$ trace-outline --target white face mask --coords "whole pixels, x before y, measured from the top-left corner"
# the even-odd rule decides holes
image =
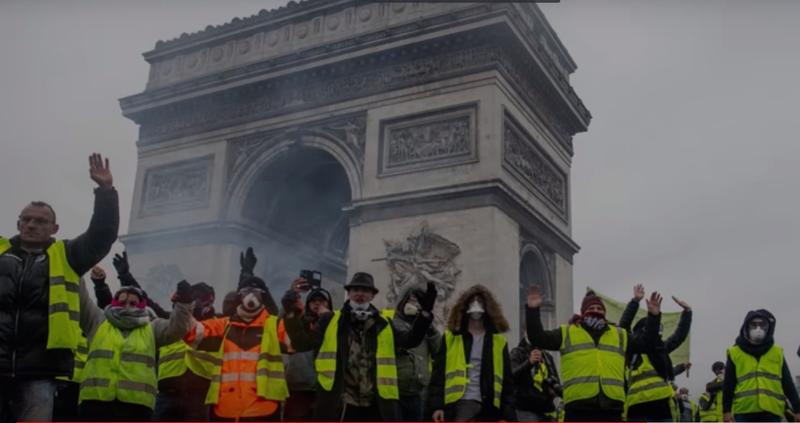
[[[749,338],[751,342],[758,344],[764,341],[764,340],[766,336],[766,332],[763,328],[757,327],[749,330]]]
[[[370,304],[369,302],[358,303],[352,302],[350,304],[352,309],[355,311],[365,311],[369,310]]]
[[[404,314],[410,316],[414,316],[418,313],[419,309],[416,305],[410,303],[406,303],[404,306],[403,311]]]
[[[468,308],[467,312],[470,316],[471,319],[476,320],[480,320],[485,312],[484,308],[478,300],[473,300],[470,304],[469,308]]]

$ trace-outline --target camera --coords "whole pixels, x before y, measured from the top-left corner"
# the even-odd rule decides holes
[[[322,277],[321,272],[314,270],[300,270],[300,277],[304,279],[308,282],[309,286],[315,288],[321,288],[321,283]]]

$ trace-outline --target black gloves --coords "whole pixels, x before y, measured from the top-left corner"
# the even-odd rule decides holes
[[[193,301],[192,289],[190,284],[187,281],[183,280],[177,284],[177,289],[174,297],[174,301],[178,303],[182,303],[187,304]]]
[[[122,255],[118,254],[115,254],[112,262],[118,274],[119,275],[123,275],[129,273],[130,269],[127,255],[127,251],[123,251]]]
[[[253,271],[257,262],[257,258],[254,254],[252,247],[248,247],[246,252],[240,253],[240,257],[241,273],[250,276],[254,275]]]
[[[427,288],[425,293],[423,297],[419,301],[421,308],[429,313],[433,310],[437,295],[437,291],[434,283],[429,281],[427,284]]]

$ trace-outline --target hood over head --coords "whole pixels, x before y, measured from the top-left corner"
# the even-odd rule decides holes
[[[765,309],[750,310],[746,316],[740,329],[739,335],[736,339],[736,344],[749,354],[759,357],[771,348],[774,343],[774,334],[776,323],[776,319],[772,313]],[[759,344],[753,344],[748,337],[748,325],[754,318],[761,318],[768,322],[767,334],[763,342]]]
[[[485,311],[484,317],[484,321],[487,325],[487,332],[502,333],[509,330],[509,325],[502,312],[502,308],[490,290],[481,284],[477,284],[463,291],[451,309],[447,322],[447,329],[455,333],[463,333],[466,329],[469,318],[467,312],[470,303],[473,297],[479,296],[483,299]]]

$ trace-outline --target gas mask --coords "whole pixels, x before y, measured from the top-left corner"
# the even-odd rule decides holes
[[[368,319],[372,313],[370,309],[370,302],[358,303],[351,302],[350,305],[352,309],[352,313],[355,318],[360,321],[364,321]]]
[[[485,312],[485,311],[479,300],[476,299],[471,302],[467,312],[471,319],[476,320],[480,320]]]
[[[239,293],[241,300],[242,307],[247,311],[254,311],[258,309],[263,306],[262,301],[262,291],[259,289],[241,289]]]

